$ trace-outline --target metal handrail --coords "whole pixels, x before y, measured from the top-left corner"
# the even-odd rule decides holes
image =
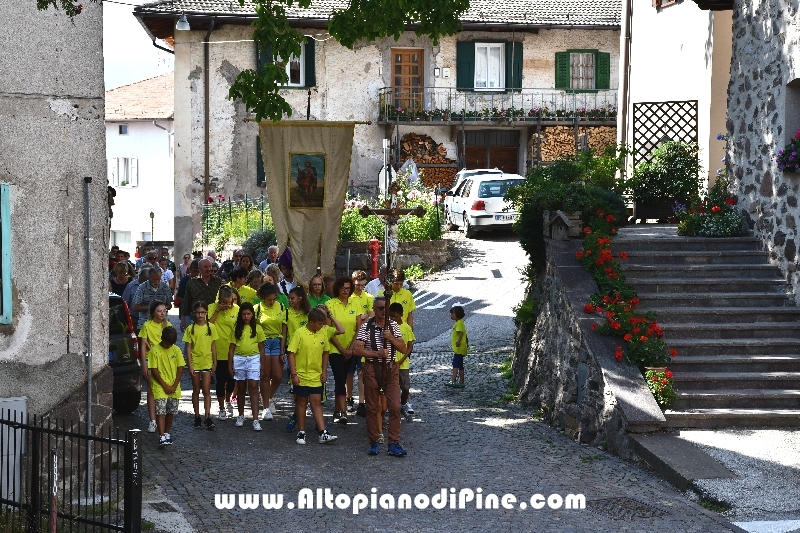
[[[448,87],[428,87],[394,89],[390,87],[382,87],[378,93],[380,121],[411,120],[420,118],[460,120],[485,120],[504,121],[532,119],[566,119],[578,117],[601,121],[614,120],[616,116],[617,90],[575,90],[544,88],[528,88],[503,91],[466,91]]]

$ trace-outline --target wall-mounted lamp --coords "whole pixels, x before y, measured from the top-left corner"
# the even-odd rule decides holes
[[[191,29],[187,18],[185,14],[182,14],[178,20],[175,29],[181,31],[188,31]]]

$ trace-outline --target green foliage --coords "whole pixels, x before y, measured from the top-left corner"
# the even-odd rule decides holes
[[[63,9],[66,15],[71,19],[78,15],[82,12],[83,6],[80,2],[73,2],[73,0],[37,0],[37,9],[43,11],[51,7],[55,9]],[[99,0],[88,0],[96,3]]]
[[[653,152],[652,160],[640,163],[634,170],[632,179],[626,185],[625,190],[630,191],[635,201],[658,201],[674,199],[680,202],[688,202],[694,200],[698,195],[701,186],[700,179],[701,165],[698,157],[699,149],[697,143],[687,143],[675,141],[666,141]]]
[[[424,277],[425,273],[421,265],[412,265],[404,269],[404,273],[406,280],[411,281]]]
[[[659,406],[666,408],[670,406],[677,398],[677,394],[674,389],[673,373],[667,369],[661,370],[652,369],[645,372],[645,380],[649,389]]]
[[[528,324],[533,325],[536,321],[536,315],[535,310],[536,302],[533,297],[528,297],[528,298],[513,308],[514,314],[514,322],[517,327],[521,326],[523,324]]]
[[[206,243],[216,250],[220,250],[230,243],[244,243],[252,233],[262,230],[262,209],[263,211],[263,230],[267,234],[264,238],[274,244],[275,234],[272,218],[267,204],[259,202],[227,202],[222,201],[204,205],[203,210],[203,231],[194,244],[195,249],[203,248]]]
[[[373,238],[377,238],[382,241],[384,236],[384,225],[380,218],[376,216],[364,217],[359,212],[360,206],[366,203],[358,199],[349,199],[343,212],[339,237],[339,241],[354,241],[356,242],[367,241]]]
[[[697,199],[685,205],[679,204],[675,206],[675,213],[679,220],[678,234],[683,236],[730,237],[741,235],[744,225],[744,220],[741,214],[734,207],[736,203],[732,195],[732,185],[725,172],[720,170],[714,184],[702,199]]]
[[[507,356],[504,360],[499,367],[500,372],[503,379],[509,380],[513,378],[512,360],[512,356]]]
[[[457,33],[460,28],[459,18],[469,7],[469,0],[439,0],[435,2],[424,0],[351,0],[348,9],[334,11],[329,23],[329,32],[342,45],[352,49],[356,42],[362,40],[369,42],[391,36],[397,41],[408,25],[415,25],[417,36],[428,35],[432,40],[434,45],[438,45],[440,37]]]
[[[265,228],[264,231],[258,230],[250,234],[250,236],[240,245],[244,253],[251,256],[254,261],[262,254],[265,254],[270,246],[277,244],[274,228]]]
[[[624,220],[626,212],[623,198],[613,190],[614,184],[611,169],[615,171],[621,164],[624,148],[613,148],[598,156],[592,150],[556,161],[552,165],[532,168],[528,172],[522,185],[510,188],[505,197],[520,214],[513,228],[520,236],[521,245],[529,256],[534,267],[541,268],[545,260],[543,210],[582,211],[586,216],[599,210],[612,215],[618,220]]]

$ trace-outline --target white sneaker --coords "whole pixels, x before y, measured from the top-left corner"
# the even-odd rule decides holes
[[[405,404],[406,408],[406,413],[410,415],[416,414],[411,403],[409,402]]]
[[[299,431],[296,438],[296,443],[301,445],[305,445],[306,443],[306,435],[304,431]]]
[[[269,409],[273,412],[275,412],[277,411],[277,407],[275,402],[274,399],[270,399],[269,405]]]
[[[244,421],[244,416],[241,416],[241,415],[236,418],[235,426],[238,427],[243,427]]]
[[[321,444],[327,444],[332,442],[336,440],[338,437],[327,432],[329,431],[326,430],[325,429],[321,435],[319,435],[318,442]]]
[[[157,428],[157,425],[155,420],[151,420],[149,423],[147,430],[150,433],[155,433]]]
[[[252,424],[254,432],[255,431],[262,431],[262,429],[259,421],[257,420],[253,420]]]
[[[264,412],[262,418],[265,421],[271,421],[273,420],[273,416],[269,408],[267,408]]]
[[[308,417],[313,416],[312,410],[310,406],[311,405],[307,406],[306,415]]]
[[[233,417],[233,405],[229,402],[226,403],[226,408],[228,417]]]
[[[219,410],[218,419],[220,420],[224,420],[228,418],[228,414],[224,408]]]

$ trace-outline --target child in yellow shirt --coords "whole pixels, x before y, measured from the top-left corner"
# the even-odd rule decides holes
[[[162,447],[174,444],[170,432],[174,416],[178,412],[179,402],[181,395],[180,381],[185,362],[182,352],[175,344],[177,337],[177,331],[170,326],[163,329],[159,344],[151,346],[148,356],[148,367],[151,373],[151,385],[155,403],[156,421],[160,438],[159,442]]]
[[[451,347],[453,352],[452,373],[451,381],[445,385],[456,388],[464,388],[465,375],[463,359],[467,354],[468,346],[468,338],[464,320],[465,312],[462,306],[453,306],[450,311],[450,318],[455,321],[451,335]],[[458,377],[459,381],[455,381]]]
[[[403,322],[403,306],[398,303],[394,303],[389,306],[389,318],[397,322],[402,338],[406,344],[406,350],[399,353],[396,361],[399,366],[399,381],[401,393],[401,405],[400,410],[403,417],[408,418],[415,413],[410,401],[410,355],[413,349],[413,344],[416,339],[412,329],[408,324]]]

